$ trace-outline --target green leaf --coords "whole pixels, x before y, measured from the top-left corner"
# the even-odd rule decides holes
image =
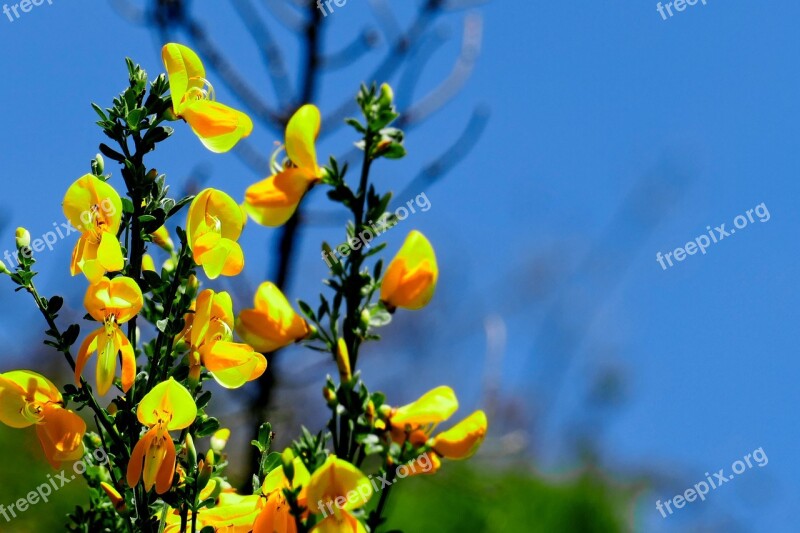
[[[47,311],[52,315],[53,315],[59,311],[63,305],[64,301],[62,297],[58,296],[54,296],[47,302],[46,307]]]

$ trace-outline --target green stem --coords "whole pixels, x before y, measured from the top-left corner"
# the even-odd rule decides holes
[[[363,260],[363,250],[359,248],[352,251],[348,259],[348,271],[345,296],[346,306],[346,315],[343,326],[343,335],[350,359],[351,370],[355,373],[360,343],[357,333],[357,327],[360,321],[361,290],[362,286],[360,271]],[[354,222],[354,230],[357,234],[364,224],[364,214],[370,170],[373,159],[371,155],[375,138],[375,134],[369,129],[364,137],[364,158],[362,164],[361,174],[355,204],[353,208]]]
[[[382,515],[386,505],[392,485],[387,485],[387,487],[382,490],[380,499],[377,507],[370,515],[367,521],[367,524],[371,532],[375,533],[382,522]],[[391,484],[393,482],[396,474],[396,467],[391,467],[387,481]]]

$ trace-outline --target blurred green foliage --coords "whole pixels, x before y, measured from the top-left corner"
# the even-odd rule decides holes
[[[4,456],[0,470],[0,504],[7,508],[21,498],[25,498],[40,485],[48,482],[48,474],[53,477],[60,472],[53,469],[47,462],[33,428],[14,429],[0,424],[0,448]],[[37,533],[65,531],[66,515],[74,510],[77,505],[83,505],[88,501],[85,482],[81,476],[76,478],[52,493],[48,502],[39,502],[13,518],[9,512],[10,523],[0,514],[0,531],[18,533]],[[71,479],[73,473],[69,464],[64,464],[67,479]]]
[[[614,484],[591,470],[561,481],[542,479],[525,468],[509,468],[497,471],[465,463],[447,462],[439,473],[433,476],[418,476],[396,481],[389,500],[389,520],[382,531],[401,530],[406,533],[430,532],[445,533],[553,533],[593,533],[622,532],[630,529],[625,520],[630,513],[634,495],[633,491]],[[0,425],[0,447],[6,459],[1,467],[0,503],[6,507],[35,489],[57,473],[46,463],[34,430],[16,430]],[[67,514],[86,502],[86,485],[79,477],[51,495],[49,502],[36,504],[8,523],[0,514],[0,530],[17,533],[63,532]],[[68,479],[73,474],[67,466]]]
[[[561,481],[544,480],[521,468],[496,472],[474,466],[450,462],[443,465],[442,471],[434,476],[418,476],[402,480],[393,488],[387,515],[391,517],[384,530],[401,530],[406,533],[428,532],[447,533],[518,533],[568,533],[621,532],[630,530],[624,518],[630,514],[634,493],[630,490],[616,486],[590,470],[569,479]]]

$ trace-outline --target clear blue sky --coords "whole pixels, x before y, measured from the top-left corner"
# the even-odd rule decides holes
[[[384,187],[405,183],[459,133],[475,104],[488,103],[492,118],[478,146],[445,181],[425,191],[433,207],[412,220],[436,245],[443,273],[437,317],[451,304],[463,320],[499,316],[507,325],[508,343],[501,371],[504,398],[527,400],[536,395],[535,384],[549,382],[548,359],[559,355],[534,333],[547,331],[547,304],[534,300],[543,291],[560,299],[559,313],[574,322],[566,332],[574,365],[567,371],[555,418],[582,417],[580,373],[608,365],[624,369],[625,400],[598,437],[603,460],[615,470],[655,472],[669,478],[672,489],[643,497],[635,519],[639,530],[682,531],[705,524],[725,524],[727,531],[791,531],[794,526],[800,464],[797,454],[800,361],[797,356],[798,283],[792,269],[798,260],[798,77],[797,58],[799,4],[783,0],[763,4],[738,0],[708,0],[662,21],[653,2],[496,2],[484,8],[484,46],[475,74],[458,99],[409,136],[409,161],[381,168]],[[88,102],[106,103],[125,86],[123,57],[132,56],[154,74],[162,69],[152,33],[124,22],[105,3],[52,0],[11,22],[0,14],[2,146],[4,166],[0,252],[13,246],[13,228],[25,224],[36,237],[63,220],[59,204],[67,185],[85,172],[101,138]],[[154,155],[154,163],[178,182],[197,167],[207,168],[213,185],[239,198],[255,177],[232,155],[213,156],[180,123],[167,151]],[[256,51],[227,3],[196,3],[216,40],[254,84],[267,85]],[[479,326],[441,343],[442,360],[433,363],[463,390],[480,390],[485,339]],[[655,509],[655,499],[667,499],[761,446],[770,464],[746,473],[664,521]],[[746,211],[764,202],[771,216],[665,271],[656,263],[656,252],[666,253]],[[17,295],[0,291],[0,343],[15,359],[25,354],[13,341],[19,327],[38,322]],[[332,14],[328,45],[340,49],[367,18],[364,1],[352,0]],[[263,279],[272,231],[249,224],[244,240],[248,261],[246,276],[253,285]],[[306,235],[297,280],[324,276],[316,241],[337,238],[336,231],[324,227]],[[624,209],[641,180],[654,183],[676,198],[670,210],[648,202]],[[328,108],[355,91],[357,81],[342,74],[324,84],[317,103]],[[419,88],[423,94],[452,62],[456,47],[448,45],[431,61]],[[85,281],[60,274],[41,277],[46,292],[80,293]],[[548,469],[561,470],[558,430],[536,444]],[[65,269],[72,243],[59,243],[56,252],[41,255],[43,270]],[[425,374],[403,392],[410,398],[442,380]],[[276,137],[259,127],[252,137],[267,155]],[[351,140],[341,135],[324,143],[321,151],[337,153]],[[296,282],[294,297],[310,297],[318,285]],[[399,230],[386,238],[396,248],[405,233]],[[237,104],[218,86],[219,100]],[[544,264],[553,271],[543,276],[533,267]],[[456,15],[448,19],[451,28],[462,19]],[[325,205],[318,194],[312,204]]]

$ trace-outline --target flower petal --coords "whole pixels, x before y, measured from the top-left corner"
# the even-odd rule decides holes
[[[313,105],[307,104],[298,109],[288,122],[285,134],[286,152],[292,162],[298,167],[306,169],[312,172],[314,177],[318,177],[319,171],[317,164],[316,152],[314,143],[319,133],[321,122],[321,117],[319,109]]]
[[[458,402],[454,392],[449,386],[440,386],[426,393],[414,402],[397,409],[391,416],[391,425],[398,427],[409,425],[413,428],[441,422],[449,418],[458,409]]]
[[[206,100],[193,100],[181,109],[180,113],[206,148],[215,153],[223,153],[228,151],[232,148],[243,138],[249,136],[253,128],[253,124],[248,115],[218,102]]]
[[[166,415],[172,415],[167,427],[171,430],[183,429],[191,425],[197,416],[197,408],[192,396],[185,387],[171,377],[166,381],[160,383],[144,396],[139,405],[137,411],[138,420],[144,425],[153,426],[159,422],[159,417]]]
[[[433,448],[436,453],[448,459],[465,459],[471,457],[481,445],[486,435],[488,422],[485,413],[480,410],[473,413],[450,429],[441,433],[435,437]]]
[[[290,168],[254,184],[246,190],[244,208],[248,215],[257,223],[265,226],[276,227],[282,225],[291,218],[311,184],[308,172],[303,169],[295,168]]]
[[[194,51],[183,45],[175,43],[168,43],[162,47],[162,57],[168,76],[174,111],[179,115],[184,103],[184,98],[189,88],[202,88],[205,82],[205,72],[202,62]]]

